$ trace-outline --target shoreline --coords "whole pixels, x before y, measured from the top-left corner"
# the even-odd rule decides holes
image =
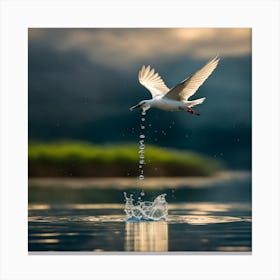
[[[50,188],[55,187],[59,188],[82,189],[101,189],[108,188],[121,190],[131,188],[155,189],[170,188],[174,187],[179,188],[202,188],[206,186],[209,187],[218,183],[231,180],[237,180],[249,178],[251,177],[251,171],[221,171],[212,176],[180,177],[150,177],[140,180],[138,178],[118,177],[107,177],[102,178],[98,177],[86,178],[76,178],[78,177],[68,178],[63,177],[55,178],[37,178],[33,177],[28,179],[28,188]]]

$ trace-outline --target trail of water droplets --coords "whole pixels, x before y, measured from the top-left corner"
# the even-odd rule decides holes
[[[165,199],[166,194],[162,194],[157,197],[153,202],[147,201],[141,201],[145,194],[143,189],[138,197],[135,201],[132,194],[128,195],[124,192],[125,199],[126,203],[125,206],[125,211],[127,216],[126,221],[153,221],[166,220],[168,214],[167,203]],[[144,180],[145,150],[145,132],[144,134],[146,117],[146,111],[147,110],[143,109],[141,115],[140,129],[139,142],[139,152],[138,150],[139,156],[139,180]],[[151,124],[148,125],[151,126]]]
[[[145,179],[144,174],[145,154],[145,136],[144,132],[145,128],[145,120],[146,111],[144,110],[143,109],[141,115],[141,119],[140,128],[141,130],[139,138],[139,173],[140,173],[138,178],[141,180]]]

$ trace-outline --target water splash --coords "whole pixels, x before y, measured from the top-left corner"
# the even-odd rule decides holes
[[[128,197],[124,191],[124,196],[126,201],[125,208],[125,212],[127,216],[125,221],[135,221],[133,222],[142,221],[155,221],[166,220],[168,213],[168,204],[165,199],[166,194],[162,194],[156,197],[154,201],[153,202],[147,201],[142,201],[141,197],[137,198],[135,203],[135,199],[134,199],[132,194],[131,193]]]

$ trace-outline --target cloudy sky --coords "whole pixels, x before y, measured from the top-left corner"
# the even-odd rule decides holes
[[[216,54],[223,56],[242,56],[250,54],[251,50],[251,30],[247,29],[233,28],[229,29],[221,28],[214,29],[208,28],[202,28],[154,29],[149,29],[29,29],[29,41],[43,43],[60,51],[78,51],[84,53],[89,59],[93,61],[109,67],[116,68],[121,71],[130,68],[135,64],[141,64],[142,61],[153,61],[157,59],[171,60],[179,56],[185,57],[200,58],[208,59]]]
[[[125,142],[137,142],[137,132],[139,121],[139,112],[129,112],[128,108],[143,99],[149,98],[149,92],[140,85],[137,79],[138,72],[142,65],[150,64],[158,71],[170,88],[187,77],[204,65],[210,58],[218,54],[222,57],[218,67],[197,93],[195,97],[206,97],[206,101],[196,109],[202,114],[198,119],[180,112],[176,113],[162,112],[155,109],[150,111],[148,116],[153,128],[147,132],[150,143],[177,148],[189,149],[224,158],[230,162],[241,162],[240,166],[249,165],[251,149],[251,29],[243,28],[187,28],[115,29],[31,28],[29,32],[29,140],[79,139],[100,143]],[[163,129],[166,134],[159,134]]]

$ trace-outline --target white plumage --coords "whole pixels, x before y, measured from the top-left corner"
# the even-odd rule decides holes
[[[168,88],[158,73],[156,73],[154,69],[149,66],[143,66],[139,72],[138,78],[140,83],[149,90],[153,98],[149,100],[144,100],[140,102],[135,106],[131,107],[130,110],[140,107],[146,110],[152,107],[158,108],[164,110],[172,111],[183,110],[193,114],[199,115],[199,113],[193,110],[192,107],[199,104],[203,103],[206,98],[202,98],[194,100],[188,100],[192,96],[211,74],[217,66],[220,59],[219,57],[216,57],[211,60],[199,70],[189,77],[178,84],[174,87],[170,89]]]
[[[153,98],[164,95],[169,91],[169,89],[165,84],[161,77],[160,77],[158,73],[156,73],[154,69],[149,66],[148,67],[142,66],[142,68],[139,72],[138,79],[139,77],[139,82],[151,92]]]

